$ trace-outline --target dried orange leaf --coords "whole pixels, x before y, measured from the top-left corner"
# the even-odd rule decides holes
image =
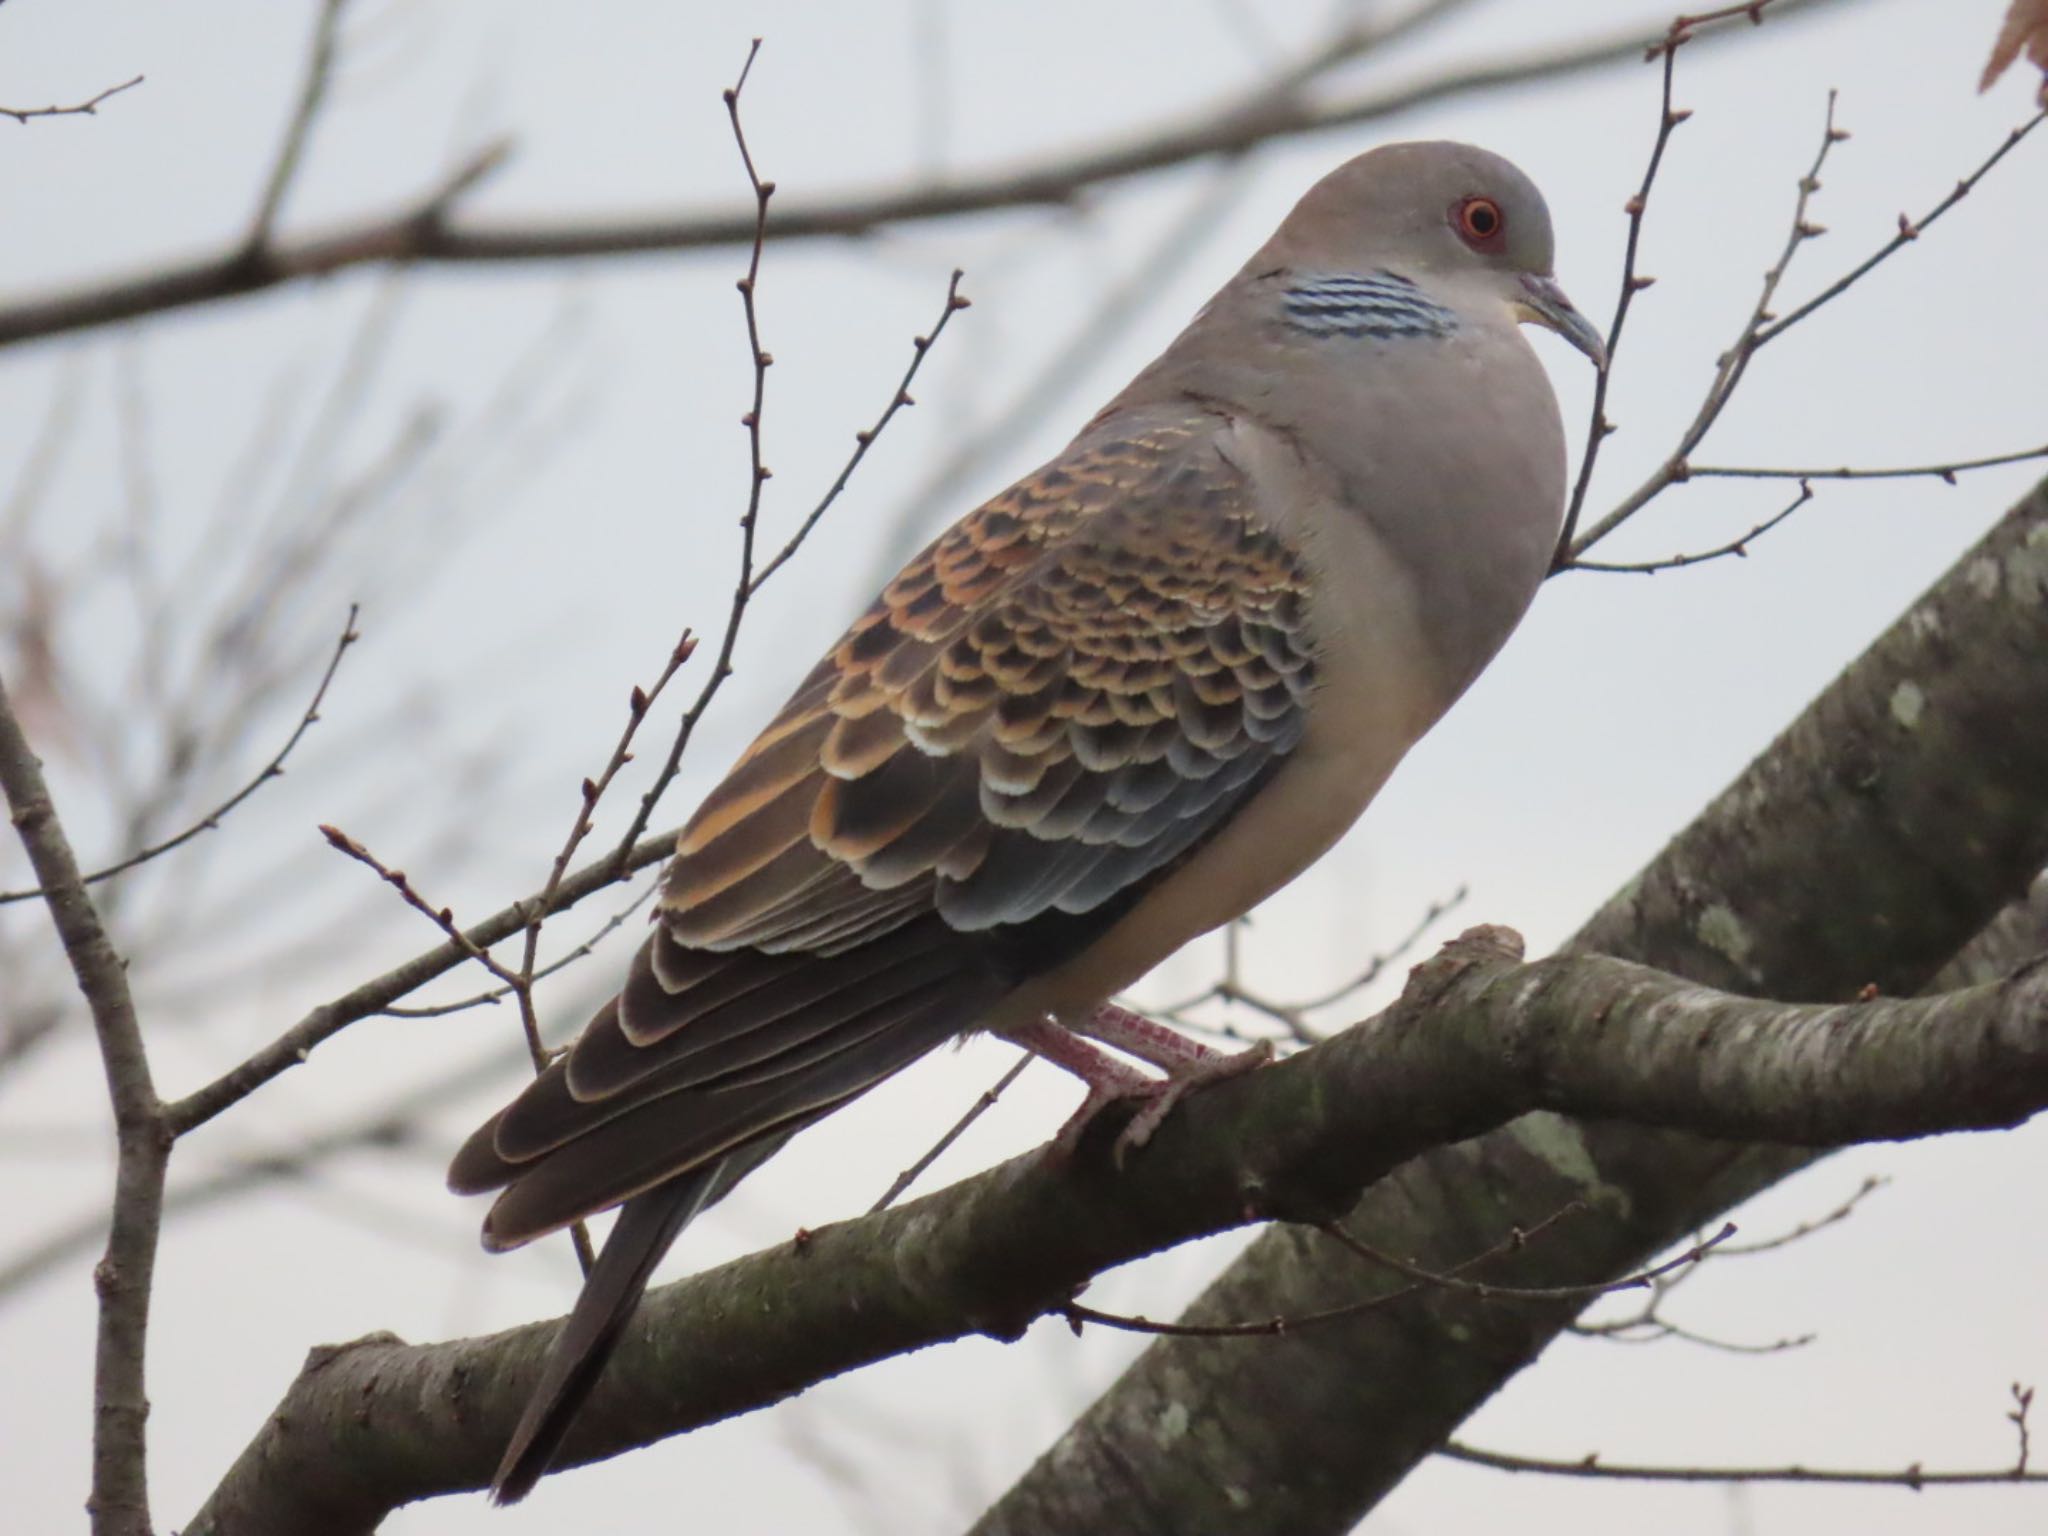
[[[2048,0],[2013,0],[1980,81],[1980,92],[1989,88],[2022,53],[2045,71],[2039,99],[2048,106]]]

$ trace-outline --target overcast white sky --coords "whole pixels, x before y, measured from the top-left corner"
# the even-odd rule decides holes
[[[347,450],[363,463],[422,400],[468,420],[526,350],[545,347],[539,418],[466,489],[420,499],[419,518],[463,520],[459,554],[402,580],[389,559],[361,576],[364,631],[306,756],[394,697],[424,687],[447,705],[433,754],[395,737],[283,780],[220,834],[252,850],[296,847],[335,819],[468,915],[540,876],[636,682],[652,676],[679,626],[722,618],[745,465],[738,251],[675,258],[420,273],[403,283],[390,361]],[[361,0],[334,102],[283,220],[290,230],[397,203],[480,143],[507,133],[517,153],[474,203],[478,214],[555,216],[732,204],[744,193],[719,98],[756,32],[767,39],[745,102],[755,153],[790,201],[1026,159],[1129,132],[1237,88],[1314,37],[1326,6],[1231,3],[608,5]],[[1573,576],[1552,584],[1506,653],[1331,857],[1262,912],[1250,950],[1255,978],[1284,993],[1333,983],[1440,894],[1469,885],[1462,918],[1513,924],[1539,952],[1573,930],[2032,480],[2038,464],[1965,480],[1833,489],[1741,560],[1653,578]],[[1896,1180],[1849,1224],[1777,1257],[1711,1266],[1682,1301],[1687,1325],[1735,1341],[1818,1333],[1804,1350],[1762,1357],[1565,1341],[1466,1427],[1471,1441],[1518,1452],[1658,1461],[1981,1466],[2008,1460],[2007,1383],[2048,1379],[2048,1245],[2035,1211],[2044,1136],[2031,1131],[1845,1154],[1737,1215],[1755,1236],[1831,1208],[1871,1171]],[[760,306],[775,366],[767,423],[771,528],[789,529],[883,400],[957,264],[974,300],[843,504],[761,604],[671,810],[678,819],[870,589],[897,510],[1216,183],[1199,165],[1097,193],[1079,214],[1008,213],[769,253]],[[1972,94],[2003,0],[1852,0],[1682,63],[1679,99],[1697,113],[1674,143],[1642,262],[1659,279],[1630,322],[1594,510],[1638,482],[1689,415],[1778,243],[1831,86],[1853,137],[1834,154],[1789,294],[1807,294],[1929,204],[2027,114],[2027,83]],[[481,1209],[442,1192],[441,1159],[513,1080],[438,1114],[424,1151],[366,1156],[167,1229],[150,1355],[157,1518],[184,1521],[281,1392],[308,1346],[386,1327],[415,1340],[489,1330],[564,1309],[575,1288],[565,1247],[486,1260],[473,1240]],[[444,1500],[394,1519],[393,1532],[959,1530],[1134,1353],[1127,1340],[1043,1323],[1019,1346],[965,1343],[827,1385],[786,1406],[549,1482],[515,1512]],[[299,75],[312,7],[202,0],[175,7],[17,0],[0,11],[0,105],[72,100],[140,72],[148,81],[89,118],[0,127],[0,300],[219,245],[245,224]],[[1995,453],[2042,442],[2048,141],[2031,142],[1944,226],[1764,358],[1700,459],[1765,464],[1889,464]],[[1654,71],[1628,68],[1458,100],[1259,152],[1230,202],[1050,411],[933,517],[942,524],[1046,455],[1167,339],[1322,170],[1390,137],[1467,138],[1515,157],[1550,196],[1567,290],[1604,322],[1657,97]],[[263,407],[298,374],[330,370],[380,285],[364,275],[0,356],[0,497],[65,379],[80,389],[80,430],[49,491],[51,539],[85,543],[118,516],[117,382],[139,379],[166,539],[189,548]],[[1509,1499],[1522,1532],[2035,1532],[2048,1506],[2036,1489],[1926,1494],[1585,1486],[1429,1464],[1366,1523],[1388,1533],[1495,1529]],[[689,1233],[668,1272],[700,1267],[861,1208],[1006,1062],[981,1043],[922,1066],[804,1140]],[[76,1528],[86,1490],[92,1298],[85,1259],[0,1302],[0,1469],[20,1531]],[[105,1195],[96,1061],[81,1030],[0,1083],[1,1257]],[[334,1122],[515,1027],[490,1009],[431,1023],[367,1022],[179,1154],[179,1173]],[[414,917],[373,904],[295,969],[156,1042],[167,1092],[208,1078],[347,980],[396,962],[432,937]],[[1592,28],[1662,19],[1669,0],[1519,6],[1491,0],[1358,76],[1393,80]],[[1718,543],[1776,507],[1771,486],[1689,485],[1614,545],[1634,558]],[[941,1167],[947,1179],[1035,1144],[1072,1108],[1069,1085],[1035,1070]],[[1097,1305],[1168,1314],[1233,1248],[1217,1242],[1106,1279]],[[444,766],[456,755],[493,761],[506,782],[467,862],[419,863],[436,827],[477,810]],[[1542,337],[1576,438],[1591,383],[1576,354]],[[73,664],[118,676],[133,637],[114,614]],[[1171,962],[1150,995],[1184,992],[1214,973],[1214,944]],[[365,872],[315,858],[304,866],[342,890]],[[565,1035],[582,992],[555,993]],[[616,943],[584,975],[623,965]]]

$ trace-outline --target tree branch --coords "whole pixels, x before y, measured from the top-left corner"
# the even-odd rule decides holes
[[[1894,995],[1916,991],[1977,932],[2007,965],[2048,947],[2048,896],[1986,925],[2048,865],[2048,482],[1999,521],[1581,932],[1572,949],[1625,957],[1732,991],[1843,1000],[1872,983]],[[1324,1536],[1347,1531],[1574,1318],[1577,1304],[1502,1308],[1442,1293],[1400,1302],[1317,1334],[1314,1350],[1222,1350],[1175,1338],[1154,1343],[981,1520],[978,1536],[1083,1536],[1111,1525],[1134,1535],[1227,1527],[1240,1536]],[[1379,1184],[1343,1219],[1349,1231],[1440,1272],[1480,1249],[1506,1224],[1530,1226],[1575,1199],[1602,1214],[1513,1256],[1511,1281],[1533,1285],[1621,1275],[1812,1160],[1808,1153],[1537,1114],[1472,1142],[1430,1152]],[[1182,1316],[1187,1323],[1315,1312],[1353,1299],[1352,1260],[1318,1235],[1284,1227],[1261,1235]],[[1199,1446],[1161,1445],[1155,1430],[1168,1410],[1202,1428]],[[1231,1487],[1261,1490],[1250,1509],[1228,1502]]]
[[[1113,1172],[1102,1137],[1071,1158],[1039,1150],[910,1206],[834,1226],[657,1292],[565,1451],[574,1465],[778,1400],[794,1389],[893,1354],[977,1332],[1013,1338],[1105,1268],[1266,1215],[1309,1217],[1349,1205],[1359,1189],[1426,1149],[1462,1140],[1532,1109],[1809,1146],[2011,1125],[2048,1105],[2048,962],[2003,981],[1929,999],[1802,1005],[1747,1000],[1606,957],[1578,955],[1522,964],[1520,938],[1504,928],[1475,928],[1416,969],[1402,998],[1381,1016],[1273,1067],[1214,1088],[1187,1105],[1123,1174]],[[540,1323],[483,1339],[412,1348],[383,1336],[318,1354],[189,1530],[194,1534],[286,1529],[307,1533],[367,1531],[397,1503],[485,1483],[556,1326]],[[677,1371],[677,1358],[718,1358],[718,1371]],[[1462,1292],[1497,1300],[1500,1288],[1457,1281]]]
[[[11,117],[20,125],[39,118],[79,115],[94,116],[99,106],[112,97],[143,84],[145,77],[139,74],[131,79],[103,90],[85,101],[69,106],[52,105],[40,108],[20,109],[0,106],[0,116]]]
[[[1625,29],[1464,65],[1428,77],[1318,102],[1304,89],[1314,78],[1296,71],[1277,94],[1269,81],[1172,122],[1151,126],[1120,146],[987,171],[960,181],[848,194],[785,208],[768,225],[772,241],[859,237],[899,224],[1006,208],[1070,206],[1094,188],[1195,160],[1243,154],[1269,142],[1379,120],[1435,102],[1512,84],[1563,79],[1637,55],[1664,36],[1662,27]],[[689,211],[658,218],[596,217],[574,223],[506,220],[452,226],[445,217],[457,198],[442,192],[423,205],[367,218],[315,235],[270,243],[263,263],[251,263],[241,242],[221,254],[150,261],[139,274],[109,277],[0,308],[0,347],[237,297],[367,264],[498,263],[683,251],[751,243],[756,218],[753,207]],[[1838,0],[1780,0],[1773,17],[1832,4]],[[1701,43],[1744,34],[1747,26],[1705,31]],[[1325,49],[1333,64],[1354,55]]]
[[[0,682],[0,783],[16,833],[26,851],[97,1036],[117,1133],[117,1168],[107,1249],[93,1276],[100,1304],[95,1361],[92,1493],[89,1504],[95,1536],[149,1536],[151,1526],[147,1487],[145,1347],[166,1165],[170,1143],[121,957],[101,923],[35,757]]]
[[[1977,1471],[1929,1470],[1917,1464],[1891,1472],[1813,1468],[1796,1465],[1769,1467],[1649,1466],[1602,1462],[1594,1453],[1573,1462],[1507,1454],[1451,1441],[1438,1453],[1449,1459],[1509,1472],[1528,1472],[1591,1479],[1708,1483],[1785,1483],[1901,1487],[1915,1491],[1935,1487],[2048,1482],[2048,1474],[2013,1467]]]
[[[300,166],[316,120],[325,101],[333,76],[340,19],[347,0],[323,0],[305,71],[286,132],[267,177],[243,248],[245,259],[258,264],[264,259],[281,207]]]
[[[220,827],[224,819],[272,779],[283,776],[287,761],[310,728],[320,720],[320,709],[342,661],[350,647],[361,638],[355,625],[360,605],[351,603],[338,641],[310,701],[283,744],[253,777],[246,781],[224,801],[178,832],[141,848],[126,857],[82,876],[83,883],[89,886],[127,872]],[[0,906],[43,896],[44,891],[40,888],[0,892]]]

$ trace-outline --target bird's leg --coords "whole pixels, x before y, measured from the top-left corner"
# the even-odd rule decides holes
[[[1097,1048],[1079,1032],[1046,1018],[1005,1031],[1007,1038],[1080,1078],[1089,1088],[1083,1102],[1055,1136],[1055,1147],[1070,1149],[1093,1119],[1110,1104],[1142,1101],[1134,1117],[1119,1135],[1113,1152],[1119,1164],[1126,1150],[1144,1145],[1177,1102],[1195,1087],[1252,1069],[1270,1059],[1271,1047],[1263,1044],[1237,1054],[1216,1052],[1140,1015],[1114,1005],[1104,1005],[1082,1027],[1086,1034],[1161,1068],[1166,1075],[1157,1079],[1140,1073]]]
[[[1004,1037],[1082,1080],[1089,1090],[1080,1107],[1064,1123],[1053,1139],[1054,1148],[1070,1151],[1099,1112],[1110,1104],[1150,1097],[1162,1084],[1101,1051],[1087,1040],[1047,1017],[1004,1031]]]
[[[1190,1091],[1211,1082],[1237,1076],[1265,1064],[1273,1056],[1272,1044],[1264,1040],[1240,1052],[1219,1052],[1171,1028],[1113,1003],[1104,1003],[1079,1027],[1083,1033],[1161,1069],[1166,1074],[1162,1080],[1147,1080],[1150,1100],[1119,1136],[1118,1151],[1143,1146],[1171,1110]]]

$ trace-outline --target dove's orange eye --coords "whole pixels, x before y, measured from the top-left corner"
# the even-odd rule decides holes
[[[1476,249],[1488,250],[1497,247],[1505,227],[1505,215],[1499,204],[1489,197],[1473,196],[1465,199],[1455,206],[1452,213],[1453,226],[1465,241]]]

